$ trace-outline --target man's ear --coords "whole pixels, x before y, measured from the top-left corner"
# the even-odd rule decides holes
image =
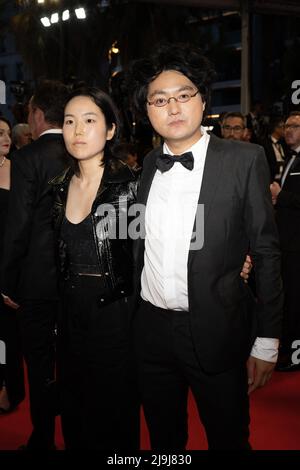
[[[39,108],[37,106],[34,111],[34,117],[38,125],[44,124],[45,120],[45,116],[43,111]]]

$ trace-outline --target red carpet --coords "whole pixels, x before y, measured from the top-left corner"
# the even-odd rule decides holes
[[[268,386],[255,392],[251,399],[251,443],[254,449],[259,450],[300,450],[300,372],[282,373],[276,372]],[[25,443],[30,433],[31,427],[27,399],[15,411],[7,415],[0,415],[0,450],[12,450]],[[207,448],[204,431],[198,417],[196,409],[192,396],[190,396],[189,405],[189,435],[188,450],[202,450]],[[149,449],[149,439],[145,423],[142,416],[142,449]],[[63,450],[63,441],[60,426],[59,418],[57,418],[57,447]],[[222,398],[222,391],[220,391],[220,401]]]

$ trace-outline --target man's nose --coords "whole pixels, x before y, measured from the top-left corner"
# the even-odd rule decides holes
[[[168,105],[168,110],[170,114],[177,114],[179,112],[180,108],[180,102],[179,104],[175,97],[171,97],[168,102],[167,107]]]

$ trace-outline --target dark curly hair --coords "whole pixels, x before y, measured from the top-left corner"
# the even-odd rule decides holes
[[[162,44],[151,56],[132,62],[126,74],[125,83],[130,97],[134,112],[138,115],[144,115],[146,110],[146,105],[148,89],[149,84],[162,72],[168,70],[174,70],[180,72],[191,80],[199,91],[204,102],[208,103],[210,95],[210,90],[211,84],[216,75],[213,66],[207,58],[202,55],[202,50],[188,43],[176,43],[174,44]]]

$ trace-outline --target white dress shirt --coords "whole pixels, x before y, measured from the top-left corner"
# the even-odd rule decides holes
[[[179,162],[175,162],[171,169],[163,173],[157,170],[154,176],[148,197],[145,216],[145,227],[146,233],[145,242],[144,265],[141,278],[141,298],[160,308],[181,311],[189,311],[188,296],[188,257],[201,186],[207,150],[210,138],[205,129],[201,127],[202,137],[191,147],[185,151],[192,151],[194,158],[194,167],[192,171],[187,169]],[[256,357],[273,362],[277,361],[278,339],[257,338],[251,354]],[[163,144],[163,152],[172,155],[172,153],[166,144]]]

